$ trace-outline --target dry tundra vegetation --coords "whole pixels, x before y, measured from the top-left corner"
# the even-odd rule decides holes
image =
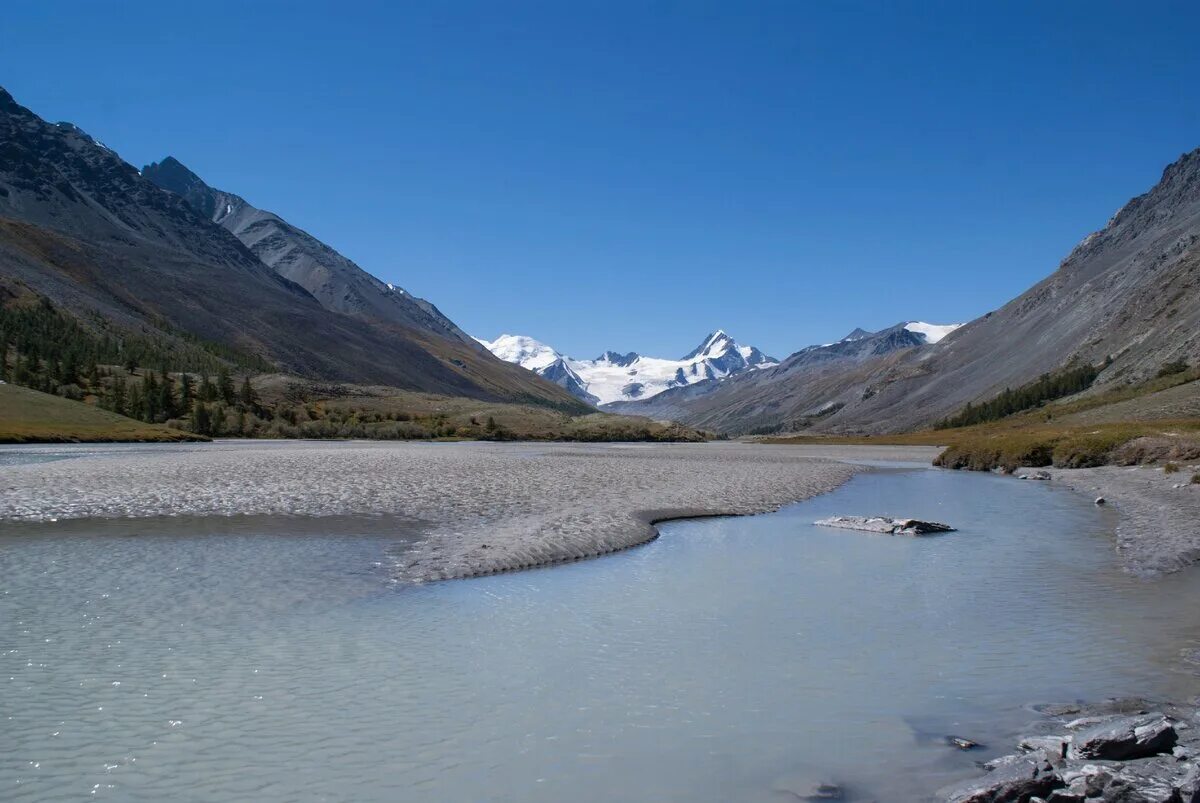
[[[1166,365],[1149,381],[1112,388],[1090,388],[1089,370],[1072,368],[1062,382],[1050,375],[1016,391],[1008,390],[988,402],[973,405],[928,431],[878,436],[800,436],[764,439],[770,443],[888,443],[945,446],[935,464],[950,468],[1012,471],[1020,467],[1052,466],[1070,468],[1200,460],[1200,369],[1175,361]],[[1034,390],[1056,393],[1056,387],[1078,392],[1081,383],[1084,390],[1061,398],[1040,396]]]

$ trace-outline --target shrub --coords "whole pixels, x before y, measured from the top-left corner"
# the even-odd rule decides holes
[[[1158,372],[1157,377],[1163,377],[1172,375],[1182,373],[1188,369],[1188,365],[1186,361],[1182,360],[1177,360],[1163,363]]]
[[[1200,485],[1200,472],[1198,472],[1193,474],[1190,483]]]
[[[1179,465],[1174,462],[1167,462],[1163,467],[1164,473],[1169,474],[1177,473],[1180,469]]]

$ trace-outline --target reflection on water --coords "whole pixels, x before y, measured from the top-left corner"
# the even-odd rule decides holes
[[[389,583],[388,563],[413,525],[387,520],[170,520],[7,526],[0,528],[0,798],[69,798],[272,800],[782,800],[811,781],[829,778],[845,783],[853,799],[919,800],[928,789],[971,772],[977,754],[959,754],[940,743],[946,732],[970,736],[1000,748],[1030,716],[1026,703],[1130,693],[1194,694],[1193,677],[1169,670],[1194,627],[1180,612],[1200,610],[1196,584],[1188,574],[1149,584],[1124,576],[1111,564],[1111,514],[1057,487],[961,473],[921,470],[864,475],[835,493],[768,516],[672,523],[654,544],[607,558],[532,572],[415,587]],[[957,524],[960,533],[908,540],[817,528],[810,521],[833,513],[914,515]]]

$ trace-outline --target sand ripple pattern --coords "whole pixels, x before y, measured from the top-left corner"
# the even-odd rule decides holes
[[[395,515],[424,522],[425,538],[394,556],[398,578],[419,581],[474,576],[590,557],[641,544],[655,537],[654,521],[675,517],[765,512],[834,489],[860,469],[806,453],[804,449],[737,444],[590,445],[232,442],[156,449],[98,448],[74,452],[79,457],[6,466],[0,485],[0,518],[38,521],[93,517],[277,515]]]

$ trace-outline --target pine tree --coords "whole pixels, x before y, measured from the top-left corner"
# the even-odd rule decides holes
[[[144,375],[142,386],[143,411],[142,420],[153,422],[157,420],[160,412],[160,401],[159,384],[156,379],[153,371],[147,370]]]
[[[245,376],[243,380],[239,396],[241,405],[248,410],[256,409],[257,401],[256,395],[250,382],[249,376]]]
[[[227,404],[233,404],[235,400],[234,387],[228,371],[224,366],[220,366],[218,373],[217,387],[219,398]]]
[[[189,374],[183,373],[180,378],[179,404],[182,411],[190,410],[193,402],[193,383]]]
[[[158,389],[158,400],[159,416],[163,420],[174,418],[177,413],[176,401],[173,390],[173,384],[169,375],[164,374]]]
[[[197,402],[193,410],[192,419],[192,429],[195,433],[207,436],[212,434],[212,424],[207,407],[201,402]]]
[[[126,383],[124,377],[116,377],[114,380],[108,404],[110,410],[121,415],[126,415]]]
[[[198,398],[202,401],[206,402],[215,401],[217,396],[216,388],[211,382],[207,372],[202,374],[198,394]]]

